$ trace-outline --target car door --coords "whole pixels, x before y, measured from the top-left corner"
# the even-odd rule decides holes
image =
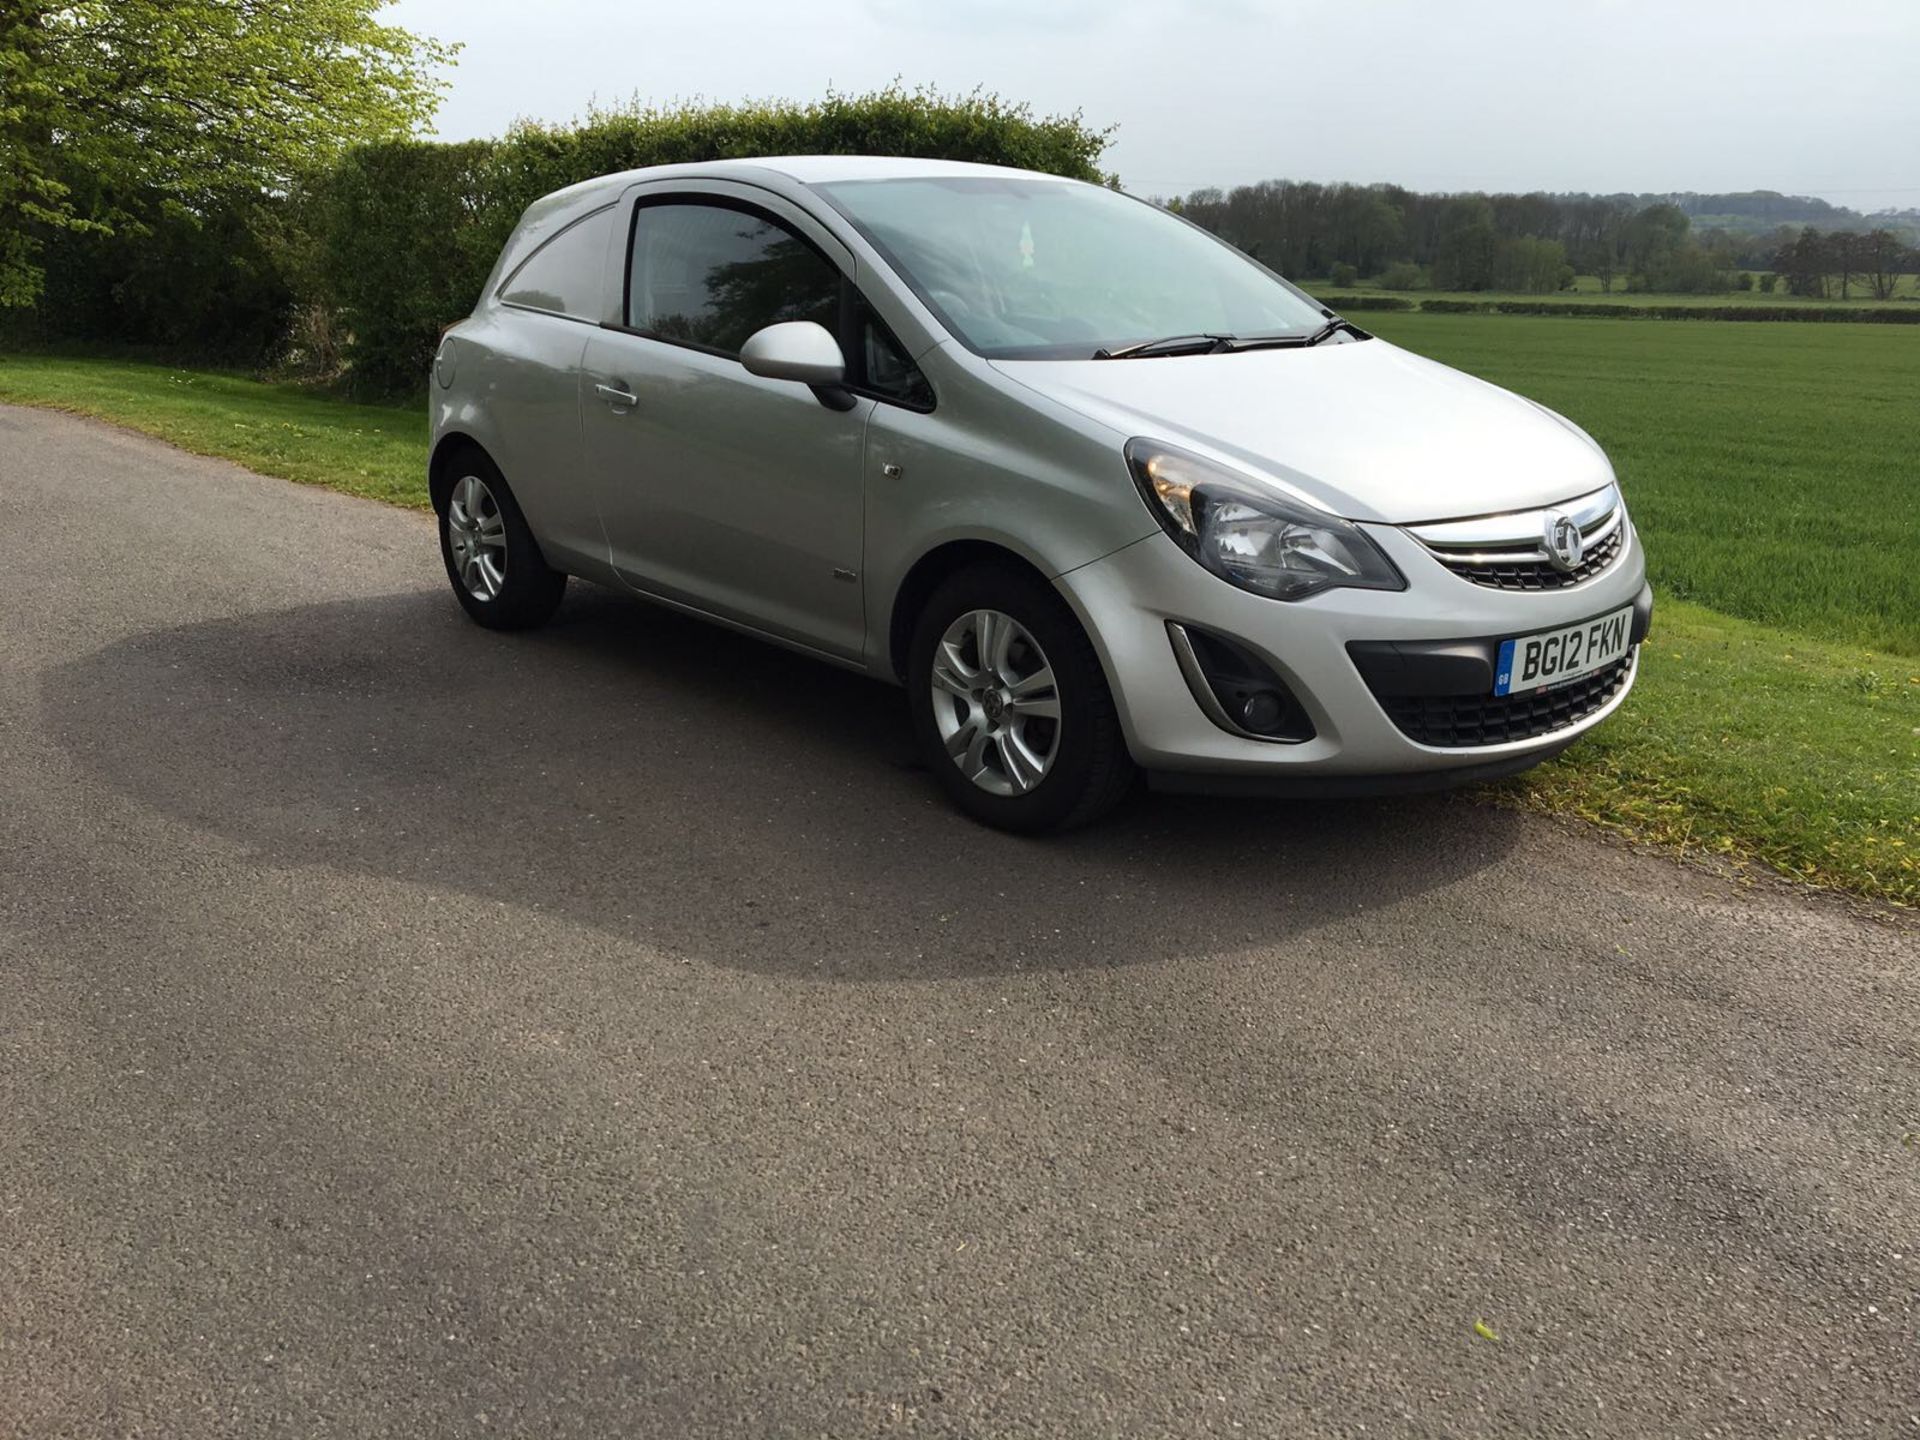
[[[749,375],[737,357],[747,336],[775,321],[816,320],[839,333],[851,262],[828,232],[771,193],[717,182],[705,188],[642,186],[631,193],[628,238],[620,265],[625,298],[620,323],[603,326],[587,346],[582,375],[585,457],[615,571],[635,589],[692,606],[846,659],[861,658],[864,636],[862,586],[863,447],[874,400],[850,395],[851,407],[834,409],[805,385]]]

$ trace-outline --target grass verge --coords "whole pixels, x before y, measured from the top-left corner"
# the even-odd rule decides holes
[[[272,385],[234,374],[113,359],[33,354],[0,354],[0,399],[95,417],[134,429],[198,454],[229,459],[261,473],[415,508],[427,508],[424,453],[429,427],[424,407],[357,404],[294,386]]]
[[[1509,802],[1583,818],[1634,839],[1767,864],[1806,881],[1900,904],[1920,904],[1920,666],[1908,627],[1885,613],[1852,614],[1844,576],[1815,566],[1804,598],[1825,634],[1816,636],[1735,617],[1663,594],[1635,693],[1619,714],[1561,759],[1496,789]],[[96,416],[268,474],[413,507],[424,507],[424,419],[415,408],[359,405],[231,375],[101,359],[0,355],[0,399]],[[1446,316],[1394,337],[1558,403],[1635,457],[1667,456],[1669,445],[1646,427],[1670,426],[1676,444],[1708,419],[1687,409],[1633,403],[1679,380],[1686,361],[1650,359],[1636,347],[1605,357],[1554,344],[1565,377],[1527,342],[1517,352],[1463,326],[1561,326],[1578,322]],[[1687,528],[1689,490],[1723,483],[1696,470],[1710,455],[1683,447],[1669,483],[1654,465],[1645,506],[1632,474],[1628,486],[1652,553],[1693,544],[1702,576],[1713,574],[1710,548]],[[1784,453],[1813,445],[1805,465],[1832,467],[1819,421],[1770,437]],[[1768,492],[1749,471],[1746,485],[1748,529],[1721,535],[1721,545],[1736,549],[1751,540],[1754,497]],[[1715,596],[1736,604],[1756,597],[1739,583],[1723,583]],[[1741,422],[1764,427],[1767,407],[1790,405],[1783,392]],[[1729,436],[1729,461],[1739,464],[1751,436]],[[1902,653],[1855,642],[1862,635],[1892,640]],[[1657,374],[1633,381],[1615,373],[1623,363],[1634,374],[1653,364]],[[1830,366],[1836,355],[1817,345],[1808,364]],[[1773,569],[1773,605],[1789,570]],[[1873,559],[1871,550],[1852,556],[1854,570]],[[1842,477],[1829,468],[1828,503]]]
[[[1920,660],[1784,632],[1681,601],[1661,600],[1632,697],[1614,717],[1559,758],[1498,788],[1531,808],[1574,814],[1629,838],[1769,865],[1795,878],[1909,906],[1920,904]]]

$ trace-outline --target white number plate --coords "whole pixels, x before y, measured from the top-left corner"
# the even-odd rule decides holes
[[[1560,629],[1505,640],[1499,649],[1494,694],[1502,696],[1546,689],[1581,677],[1620,660],[1629,649],[1633,612],[1630,606],[1604,616]]]

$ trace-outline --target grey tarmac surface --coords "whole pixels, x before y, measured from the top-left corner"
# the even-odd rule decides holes
[[[1104,828],[1044,844],[992,835],[949,813],[911,762],[901,693],[583,586],[546,632],[502,638],[468,624],[447,593],[426,518],[266,479],[74,419],[0,407],[0,1434],[24,1436],[1863,1436],[1920,1434],[1915,1278],[1920,1272],[1920,934],[1910,921],[1727,881],[1545,821],[1446,797],[1339,805],[1143,800]]]

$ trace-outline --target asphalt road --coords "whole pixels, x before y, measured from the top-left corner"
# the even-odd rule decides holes
[[[351,1436],[1892,1435],[1920,1434],[1920,929],[1763,885],[1744,887],[1544,821],[1444,797],[1324,806],[1147,800],[1094,832],[1042,844],[993,835],[949,813],[912,765],[900,693],[578,585],[550,630],[502,638],[468,624],[447,593],[425,518],[267,479],[78,420],[0,407],[0,1433],[25,1436]]]

